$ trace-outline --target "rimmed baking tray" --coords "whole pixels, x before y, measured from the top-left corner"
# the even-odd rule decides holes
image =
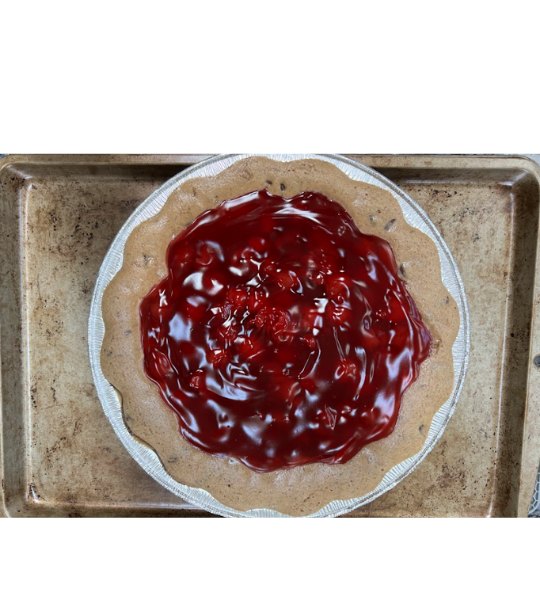
[[[107,247],[131,211],[159,185],[203,156],[178,156],[7,156],[0,164],[0,232],[1,277],[0,306],[2,370],[2,482],[3,508],[6,515],[105,516],[209,516],[163,489],[140,469],[120,444],[102,412],[95,393],[88,364],[86,330],[91,291]],[[536,314],[540,303],[537,242],[540,195],[540,169],[536,163],[524,157],[353,156],[398,184],[426,210],[443,235],[458,264],[467,291],[471,321],[471,361],[465,387],[456,412],[440,442],[419,468],[396,488],[350,515],[413,516],[525,516],[529,508],[540,455],[539,370],[533,359],[540,351]]]

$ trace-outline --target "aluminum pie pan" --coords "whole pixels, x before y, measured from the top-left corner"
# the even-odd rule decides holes
[[[452,349],[454,372],[454,383],[451,395],[434,416],[422,449],[413,456],[399,463],[387,472],[378,486],[369,493],[354,499],[332,501],[306,517],[336,517],[369,503],[394,487],[415,469],[433,448],[443,433],[456,407],[464,382],[469,361],[470,347],[470,326],[467,300],[462,280],[455,261],[440,233],[422,208],[397,186],[374,170],[359,163],[338,155],[318,154],[233,154],[215,156],[186,169],[166,182],[146,199],[129,217],[113,241],[102,263],[95,286],[90,309],[88,338],[90,363],[96,390],[105,414],[123,445],[135,461],[154,479],[164,487],[181,498],[214,514],[230,517],[291,517],[273,509],[259,508],[242,511],[231,508],[221,503],[205,490],[188,486],[177,481],[168,474],[155,451],[129,432],[123,418],[121,400],[118,393],[102,373],[100,358],[105,329],[102,313],[103,292],[122,266],[126,241],[133,230],[141,223],[152,218],[159,213],[174,190],[190,179],[216,175],[236,162],[251,156],[265,156],[276,161],[287,162],[303,159],[318,159],[335,165],[352,180],[364,182],[390,192],[398,202],[408,224],[420,230],[434,241],[440,258],[442,281],[458,306],[460,321],[458,334]]]

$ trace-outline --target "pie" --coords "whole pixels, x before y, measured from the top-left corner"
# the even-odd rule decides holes
[[[239,510],[267,508],[295,516],[311,514],[334,500],[349,500],[373,491],[391,468],[421,450],[433,417],[452,393],[454,378],[452,347],[459,329],[459,308],[442,282],[438,251],[432,239],[406,223],[398,202],[389,192],[365,183],[353,181],[334,165],[314,158],[283,163],[259,156],[240,160],[217,175],[188,180],[177,188],[159,213],[133,230],[126,242],[123,265],[105,291],[102,304],[105,333],[101,356],[102,371],[121,397],[124,420],[131,433],[155,450],[168,473],[180,483],[207,491],[224,505]]]

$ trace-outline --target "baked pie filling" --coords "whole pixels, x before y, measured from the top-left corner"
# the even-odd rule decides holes
[[[233,458],[260,473],[318,462],[344,464],[368,444],[391,434],[396,423],[402,396],[418,376],[421,363],[429,356],[433,338],[400,276],[390,243],[377,236],[361,233],[347,210],[321,193],[305,192],[287,199],[263,189],[226,201],[203,213],[172,240],[167,251],[168,275],[152,288],[138,307],[145,374],[158,385],[161,396],[177,415],[182,436],[194,446],[214,456]]]

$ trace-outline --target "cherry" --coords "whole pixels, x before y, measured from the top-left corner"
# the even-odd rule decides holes
[[[209,363],[210,363],[216,367],[221,367],[225,366],[228,362],[230,358],[230,354],[227,350],[223,348],[218,349],[210,350],[207,355],[207,359]]]
[[[248,308],[251,313],[256,313],[267,305],[266,298],[264,291],[250,288],[248,294]]]
[[[240,288],[232,288],[227,291],[226,298],[230,302],[235,309],[240,309],[246,307],[248,302],[248,294],[247,290]]]
[[[204,387],[204,383],[205,377],[204,371],[203,371],[199,369],[195,373],[191,375],[190,380],[190,386],[196,389],[200,389]]]
[[[328,297],[336,304],[343,304],[350,296],[350,290],[352,283],[349,277],[341,273],[336,275],[331,275],[326,282],[326,288]]]
[[[316,338],[312,335],[306,335],[300,337],[299,340],[303,343],[311,350],[316,350],[317,348],[317,343]]]
[[[284,331],[290,322],[290,318],[287,311],[279,307],[265,307],[258,311],[254,321],[256,326],[259,328],[266,328],[270,331],[279,333]]]
[[[196,256],[195,260],[196,264],[202,267],[208,266],[212,264],[217,258],[217,254],[216,249],[213,245],[203,241],[199,243],[196,247]]]

